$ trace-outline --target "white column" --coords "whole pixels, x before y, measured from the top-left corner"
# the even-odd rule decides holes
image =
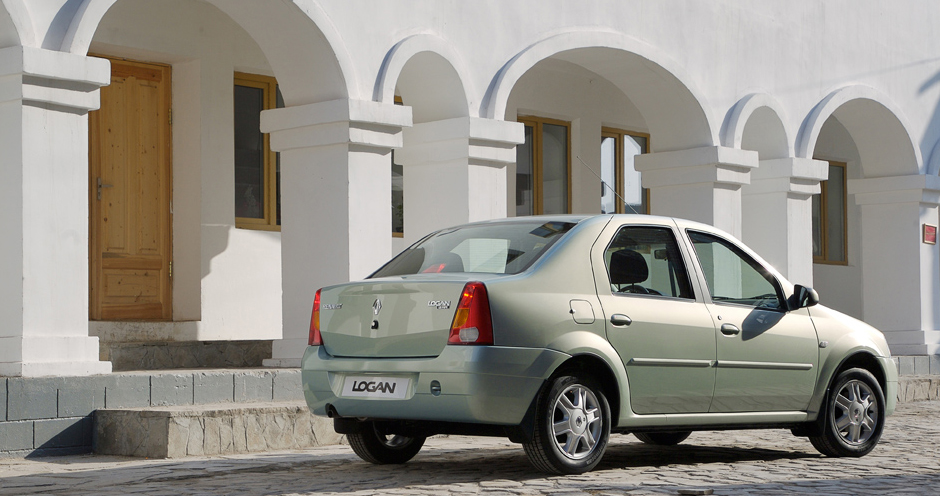
[[[0,154],[3,160],[4,179],[0,184],[0,317],[0,376],[86,375],[111,372],[111,363],[99,361],[98,338],[88,336],[88,139],[87,112],[99,107],[99,88],[110,82],[110,64],[105,60],[33,48],[12,47],[0,50]]]
[[[271,133],[271,148],[281,152],[281,226],[283,339],[274,342],[272,359],[264,362],[270,366],[299,366],[307,341],[313,299],[317,288],[363,278],[378,268],[391,257],[391,149],[402,145],[401,129],[411,125],[411,108],[356,100],[338,100],[266,111],[262,115],[261,131]]]
[[[912,175],[848,181],[848,189],[861,209],[861,227],[862,311],[864,320],[884,332],[894,355],[927,355],[940,353],[940,255],[937,244],[923,243],[923,224],[938,225],[938,205],[940,201],[940,177],[929,175]]]
[[[751,172],[750,185],[742,188],[743,241],[756,251],[793,283],[812,287],[813,281],[812,216],[812,195],[820,193],[820,182],[828,177],[828,163],[799,157],[760,161],[759,167]]]
[[[740,239],[742,231],[741,196],[741,185],[748,184],[750,171],[758,165],[758,152],[716,146],[639,155],[635,157],[635,168],[642,173],[642,185],[651,190],[650,206],[652,214],[683,218],[709,224],[724,230]]]
[[[463,223],[507,217],[506,166],[516,160],[515,146],[524,141],[524,126],[520,123],[469,117],[464,117],[418,124],[404,131],[404,148],[395,151],[395,161],[403,166],[405,244],[409,245],[434,230]]]

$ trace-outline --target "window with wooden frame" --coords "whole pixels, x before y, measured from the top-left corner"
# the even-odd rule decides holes
[[[234,195],[236,227],[265,230],[280,230],[280,173],[279,154],[271,151],[269,136],[259,130],[261,111],[285,106],[278,90],[276,80],[272,77],[235,72],[233,97],[234,115]]]
[[[812,197],[812,226],[813,258],[815,263],[847,265],[847,261],[846,174],[846,164],[841,162],[829,161],[829,173],[828,180],[821,182],[821,193]]]
[[[392,190],[392,236],[396,238],[404,238],[404,207],[403,182],[404,171],[403,166],[395,162],[395,153],[392,149],[391,156]],[[401,96],[395,96],[394,101],[396,105],[404,105]]]
[[[517,146],[516,191],[516,216],[571,213],[571,187],[570,122],[529,116],[517,118],[525,127],[525,142]]]
[[[642,187],[640,173],[634,168],[634,156],[649,152],[649,135],[604,127],[601,136],[601,213],[630,213],[649,214],[649,190]]]

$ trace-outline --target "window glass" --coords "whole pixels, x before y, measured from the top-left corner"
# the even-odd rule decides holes
[[[516,165],[516,216],[524,216],[535,214],[534,203],[534,136],[535,128],[531,125],[525,125],[524,137],[526,141],[516,147],[517,158]]]
[[[370,278],[423,273],[475,272],[503,274],[516,274],[526,269],[576,224],[571,222],[502,222],[452,228],[437,232],[410,247],[373,274]]]
[[[259,88],[235,85],[234,90],[235,192],[235,217],[264,219],[265,189],[264,184],[264,140],[260,128],[260,114],[264,107],[264,90]]]
[[[404,223],[403,216],[404,210],[403,185],[403,166],[394,162],[394,150],[392,153],[392,163],[391,167],[392,175],[392,230],[393,234],[404,234]]]
[[[604,135],[601,140],[601,213],[606,214],[617,213],[617,205],[619,201],[616,195],[615,187],[616,183],[616,168],[618,140],[616,136],[610,136]]]
[[[605,252],[605,260],[612,292],[622,294],[641,294],[694,299],[685,265],[672,230],[664,227],[627,226],[620,229]]]
[[[782,294],[775,280],[766,269],[736,246],[725,240],[710,234],[689,230],[689,237],[693,244],[707,283],[712,300],[716,303],[733,303],[767,309],[784,309]]]
[[[601,213],[626,213],[649,214],[647,202],[648,190],[642,187],[641,174],[635,169],[634,162],[636,155],[648,153],[648,138],[612,128],[602,128],[601,149]]]
[[[544,123],[542,127],[542,176],[543,208],[541,214],[563,214],[568,212],[568,126]]]

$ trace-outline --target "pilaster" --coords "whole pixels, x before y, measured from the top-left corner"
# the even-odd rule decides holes
[[[820,193],[820,182],[828,177],[828,166],[826,162],[800,158],[786,158],[760,161],[758,168],[751,172],[751,184],[742,188],[743,241],[756,251],[793,283],[813,286],[812,232],[812,195]]]
[[[643,186],[650,189],[651,194],[650,205],[652,214],[684,218],[709,224],[724,230],[739,238],[742,234],[741,195],[741,186],[749,183],[750,171],[759,165],[757,152],[718,146],[691,149],[639,155],[635,158],[635,168],[642,173]]]
[[[404,166],[405,214],[405,244],[410,244],[430,232],[445,227],[464,223],[505,217],[507,212],[506,197],[506,166],[516,160],[515,146],[524,141],[522,124],[481,118],[463,117],[419,124],[403,131],[405,147],[395,152],[396,162]]]
[[[271,147],[281,153],[281,198],[282,220],[281,231],[283,310],[284,338],[273,343],[273,358],[264,363],[274,366],[298,366],[306,345],[312,303],[317,288],[363,278],[378,268],[391,257],[391,149],[402,146],[402,128],[411,126],[411,108],[366,101],[344,99],[266,111],[262,115],[262,132],[271,133]]]
[[[848,181],[848,193],[853,194],[861,212],[861,227],[862,310],[864,320],[883,331],[894,355],[927,355],[940,353],[940,291],[938,285],[940,274],[938,245],[925,243],[923,239],[924,224],[938,226],[938,206],[940,202],[940,177],[928,175],[913,175],[855,180]]]
[[[0,228],[5,233],[0,242],[0,351],[0,375],[23,376],[99,374],[111,372],[110,363],[98,361],[98,338],[88,336],[88,156],[87,112],[99,108],[99,87],[110,84],[110,63],[105,60],[53,51],[18,46],[0,50],[0,152],[4,160],[4,180],[0,188]]]

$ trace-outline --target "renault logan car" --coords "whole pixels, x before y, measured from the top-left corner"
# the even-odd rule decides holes
[[[863,456],[878,443],[886,418],[896,407],[897,372],[882,333],[864,323],[822,306],[814,290],[791,283],[736,239],[712,227],[678,219],[633,215],[586,216],[528,217],[463,225],[432,233],[397,256],[365,280],[324,288],[316,292],[302,374],[305,399],[315,415],[329,416],[360,458],[375,463],[404,463],[417,454],[427,436],[438,434],[497,435],[522,444],[532,464],[544,472],[569,474],[590,471],[601,460],[612,433],[631,433],[645,443],[669,445],[683,441],[693,430],[780,428],[808,438],[821,453],[831,456]]]

